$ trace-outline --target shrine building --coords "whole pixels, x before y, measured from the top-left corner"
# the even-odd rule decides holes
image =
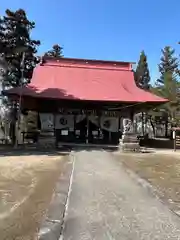
[[[40,119],[40,132],[47,132],[52,134],[55,138],[57,143],[78,143],[101,144],[110,144],[117,145],[121,137],[122,127],[122,120],[125,118],[133,119],[134,114],[143,111],[153,108],[159,104],[164,104],[167,100],[159,97],[141,89],[136,86],[134,78],[134,74],[131,62],[124,62],[96,60],[65,58],[60,58],[44,57],[41,62],[34,70],[30,85],[14,88],[6,91],[6,93],[11,99],[21,97],[21,111],[28,110],[36,111]]]

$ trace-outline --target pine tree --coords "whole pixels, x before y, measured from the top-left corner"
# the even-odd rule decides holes
[[[0,15],[0,84],[2,89],[2,84],[4,80],[7,70],[7,63],[5,57],[5,53],[7,53],[7,46],[5,36],[5,32],[3,31],[5,31],[3,23],[3,19]]]
[[[179,100],[180,84],[177,73],[178,71],[178,60],[175,56],[175,50],[168,46],[166,46],[162,51],[162,56],[160,60],[161,61],[159,65],[158,64],[160,74],[160,78],[156,80],[155,86],[155,93],[169,100],[169,102],[165,104],[162,108],[163,108],[165,112],[167,112],[169,118],[171,122],[171,123],[176,122],[176,114],[179,108],[180,98]]]
[[[17,87],[29,83],[32,76],[33,70],[36,65],[39,61],[38,57],[36,55],[37,51],[37,47],[40,45],[40,41],[33,40],[30,36],[31,31],[35,28],[35,23],[27,19],[26,12],[22,9],[13,12],[8,9],[7,8],[5,16],[2,17],[0,23],[0,43],[2,43],[3,48],[0,48],[1,55],[4,57],[7,63],[8,67],[6,75],[3,80],[3,87]],[[11,122],[11,137],[14,144],[15,142],[15,123],[18,118],[17,116],[18,102],[17,102],[11,107],[11,111],[14,117]]]
[[[63,49],[60,45],[56,44],[54,46],[53,44],[52,50],[50,50],[44,54],[46,55],[44,56],[56,57],[54,58],[59,57],[63,57]]]
[[[140,59],[139,59],[137,67],[134,75],[135,77],[135,81],[137,86],[142,89],[147,90],[149,90],[150,86],[150,75],[147,61],[147,57],[144,51],[143,50],[140,54]],[[142,126],[143,126],[142,130],[143,136],[145,132],[144,125],[146,117],[146,113],[143,113],[142,111]]]
[[[159,79],[157,80],[157,84],[164,85],[165,81],[167,80],[166,78],[172,79],[176,74],[176,70],[178,69],[178,59],[174,56],[175,52],[176,51],[169,46],[166,46],[165,48],[161,50],[162,54],[162,57],[160,59],[161,62],[160,63],[158,66],[160,74],[161,74]]]
[[[142,51],[140,55],[140,57],[135,73],[135,81],[137,86],[143,89],[148,90],[149,90],[150,86],[150,75],[147,61],[147,57],[144,51]]]
[[[0,52],[1,56],[2,54],[5,50],[6,46],[5,45],[4,32],[3,19],[0,15]]]
[[[20,9],[14,12],[7,9],[5,15],[2,20],[2,24],[4,29],[3,31],[3,35],[4,42],[6,47],[4,52],[9,68],[8,74],[6,80],[5,85],[13,87],[16,87],[22,84],[28,84],[32,76],[33,70],[39,60],[35,54],[37,53],[37,48],[40,44],[40,41],[32,40],[30,36],[31,30],[35,28],[35,22],[29,21],[24,10]],[[21,78],[22,74],[21,70],[23,67],[23,79]],[[22,58],[24,53],[24,59]],[[22,62],[23,59],[23,64]]]

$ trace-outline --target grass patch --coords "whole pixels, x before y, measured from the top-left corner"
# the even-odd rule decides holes
[[[120,158],[124,165],[136,173],[142,178],[146,179],[149,182],[156,187],[158,193],[160,198],[167,202],[172,210],[176,211],[180,211],[180,155],[171,153],[173,155],[167,154],[154,153],[152,154],[123,154]]]
[[[61,172],[64,159],[60,156],[32,155],[30,156],[22,156],[0,157],[0,228],[0,239],[18,240],[22,239],[29,240],[34,239],[39,229],[43,217],[51,199],[56,182]]]

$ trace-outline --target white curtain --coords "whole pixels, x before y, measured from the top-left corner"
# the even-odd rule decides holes
[[[0,127],[0,139],[5,139],[5,135],[4,132]]]
[[[76,123],[78,123],[82,121],[86,118],[86,115],[77,115],[75,119],[76,119]]]
[[[110,132],[118,132],[119,128],[119,118],[113,117],[105,117],[105,116],[100,118],[100,126],[101,128]],[[99,117],[97,116],[88,116],[88,120],[90,121],[97,126],[99,125]],[[78,117],[77,115],[76,122],[79,122],[83,120],[86,116],[84,115],[79,115]]]
[[[88,120],[90,121],[97,126],[98,126],[99,123],[98,118],[100,117],[96,116],[88,116]]]
[[[58,114],[60,115],[56,115],[55,120],[55,128],[58,129],[69,128],[71,130],[75,129],[74,128],[74,115],[66,115]]]
[[[53,131],[54,127],[54,115],[51,113],[40,113],[41,129],[41,130],[48,131]]]
[[[110,132],[118,132],[119,126],[119,119],[115,117],[101,117],[100,124],[101,128]]]

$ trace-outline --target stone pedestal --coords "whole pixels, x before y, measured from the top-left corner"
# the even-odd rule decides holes
[[[53,132],[41,132],[41,133],[38,140],[38,147],[44,148],[47,149],[54,149],[55,147],[55,137]]]
[[[132,123],[130,119],[124,119],[123,122],[123,130],[122,139],[120,141],[120,150],[123,151],[138,151],[140,150],[139,139],[138,141],[137,136],[134,131]]]

